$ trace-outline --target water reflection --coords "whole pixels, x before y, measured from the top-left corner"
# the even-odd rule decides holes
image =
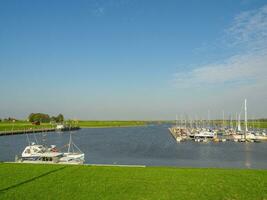
[[[245,143],[244,146],[245,152],[244,150],[245,154],[245,165],[247,168],[251,168],[251,143]]]

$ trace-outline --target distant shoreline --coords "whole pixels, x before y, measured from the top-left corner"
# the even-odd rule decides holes
[[[124,126],[100,126],[88,127],[84,127],[82,126],[79,128],[83,129],[98,128],[125,128],[129,127],[127,128],[136,127],[140,127],[147,126],[147,124],[143,125],[130,125],[126,126],[128,125]]]
[[[56,124],[44,123],[39,124],[41,125],[35,125],[27,121],[17,121],[13,122],[0,122],[0,136],[7,135],[11,135],[28,133],[43,132],[43,131],[48,132],[52,132],[57,130],[56,128]],[[80,121],[76,122],[66,121],[66,126],[69,127],[69,126],[77,128],[119,128],[134,127],[138,127],[145,126],[149,124],[149,122],[141,121]]]

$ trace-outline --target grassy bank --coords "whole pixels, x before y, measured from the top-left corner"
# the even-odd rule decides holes
[[[73,124],[71,121],[71,124],[80,126],[81,128],[100,127],[119,127],[138,126],[142,126],[147,124],[147,122],[143,121],[79,121],[78,124],[73,122]],[[15,122],[0,122],[0,131],[24,130],[35,129],[51,128],[55,128],[55,125],[51,125],[50,123],[41,123],[41,125],[32,125],[32,123],[25,121],[17,121]]]
[[[120,127],[137,126],[142,126],[147,124],[147,122],[143,121],[79,121],[78,124],[81,128],[99,127]]]
[[[32,125],[32,123],[25,121],[18,121],[14,122],[0,122],[0,131],[4,131],[21,130],[37,129],[48,128],[53,128],[56,126],[54,126],[49,123],[41,123],[43,124],[36,126],[38,125]]]
[[[210,199],[214,200],[219,199],[251,199],[255,200],[260,199],[267,199],[267,170],[246,170],[214,169],[190,169],[168,168],[151,167],[143,168],[109,167],[73,166],[51,165],[10,164],[0,164],[0,175],[1,179],[0,186],[0,199],[36,199],[40,200],[45,199],[125,199],[149,199],[153,200],[158,199]]]

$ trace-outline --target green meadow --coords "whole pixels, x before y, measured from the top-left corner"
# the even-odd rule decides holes
[[[82,128],[102,127],[121,127],[138,126],[142,126],[147,124],[147,122],[143,121],[79,121],[77,122],[79,123],[75,122],[68,121],[66,122],[75,125],[77,125]],[[17,121],[15,122],[0,122],[0,131],[24,130],[35,129],[51,128],[55,128],[55,125],[51,125],[50,123],[41,123],[41,125],[33,125],[32,123],[25,121]]]
[[[248,122],[249,129],[250,128],[267,128],[267,121],[263,122]]]
[[[248,121],[248,128],[267,128],[267,121]],[[229,121],[225,121],[224,124],[224,126],[229,126],[230,122]],[[215,121],[216,124],[221,125],[224,123],[221,121]],[[236,126],[235,120],[233,123],[233,126]],[[243,123],[242,121],[241,126],[244,127],[244,122]]]
[[[14,122],[0,122],[0,131],[4,131],[21,130],[38,129],[49,128],[53,128],[56,126],[49,124],[51,123],[41,123],[41,125],[36,126],[29,122],[25,121],[18,121]]]
[[[143,121],[79,121],[78,124],[81,128],[99,127],[120,127],[137,126],[143,126],[147,124],[147,122]]]
[[[115,199],[151,200],[160,199],[165,200],[174,199],[205,200],[209,199],[214,200],[242,199],[246,200],[262,200],[267,199],[267,170],[227,169],[196,169],[184,168],[150,167],[141,168],[133,167],[117,167],[83,166],[50,165],[28,164],[6,164],[4,163],[0,165],[0,199],[10,200],[21,199],[36,199],[40,200],[47,199]]]

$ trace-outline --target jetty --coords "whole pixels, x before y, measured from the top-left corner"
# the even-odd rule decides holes
[[[189,129],[182,127],[174,126],[176,127],[169,128],[169,130],[174,139],[178,142],[184,141],[188,139],[189,139],[190,134]]]
[[[171,134],[176,141],[177,136],[178,137],[180,137],[178,133],[175,128],[176,127],[171,127],[173,128],[168,128]]]
[[[11,135],[28,134],[38,133],[43,132],[47,132],[64,131],[69,131],[78,130],[81,128],[77,126],[72,126],[70,127],[66,127],[59,129],[55,127],[56,128],[45,128],[31,129],[33,128],[29,129],[13,130],[4,131],[0,131],[0,136]]]

